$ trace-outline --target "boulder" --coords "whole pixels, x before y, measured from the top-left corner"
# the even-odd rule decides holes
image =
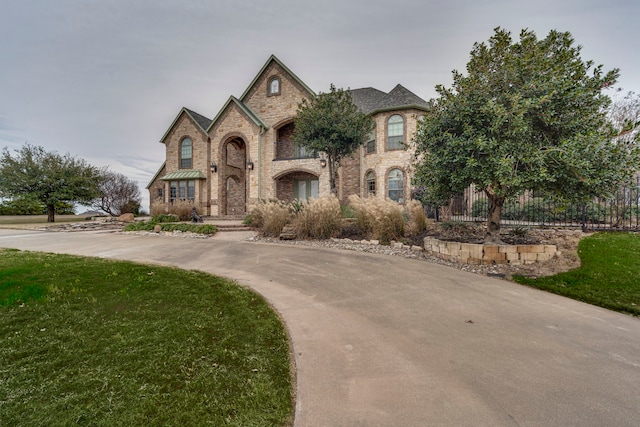
[[[118,221],[123,222],[134,222],[134,215],[131,213],[127,213],[120,215],[117,219]]]

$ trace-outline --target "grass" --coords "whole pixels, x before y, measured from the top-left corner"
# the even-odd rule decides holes
[[[0,215],[0,225],[30,224],[47,223],[47,215]],[[81,215],[55,215],[55,223],[79,222],[86,221],[87,216]]]
[[[288,339],[281,323],[270,307],[260,296],[227,280],[199,272],[91,258],[0,249],[0,425],[58,425],[89,424],[99,426],[161,425],[280,426],[291,423],[292,399]]]
[[[541,289],[606,308],[638,316],[640,315],[640,235],[632,233],[599,233],[584,239],[579,243],[578,251],[582,264],[580,268],[548,277],[533,279],[520,276],[514,276],[514,280],[520,283]]]

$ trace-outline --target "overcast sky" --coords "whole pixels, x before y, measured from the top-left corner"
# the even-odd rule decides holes
[[[0,146],[18,150],[25,142],[86,159],[95,166],[107,166],[138,181],[144,198],[144,208],[148,210],[148,193],[144,188],[164,160],[164,145],[158,142],[183,105],[213,119],[230,95],[240,96],[273,53],[314,91],[327,91],[331,83],[343,88],[375,87],[388,93],[398,82],[426,100],[435,96],[435,84],[451,85],[451,70],[464,71],[473,43],[488,40],[497,25],[511,31],[516,38],[522,28],[534,30],[541,39],[552,29],[571,32],[578,44],[583,46],[582,57],[610,69],[621,68],[621,78],[616,86],[640,93],[640,0],[446,0],[267,0],[0,0]]]

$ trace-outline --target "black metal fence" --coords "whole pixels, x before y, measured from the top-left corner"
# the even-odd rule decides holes
[[[586,203],[573,203],[560,201],[530,192],[526,193],[518,198],[505,201],[502,213],[502,226],[557,226],[580,227],[584,230],[640,230],[640,176],[637,176],[632,184],[620,187],[616,194],[608,199],[596,198]],[[429,215],[439,221],[450,221],[479,222],[486,221],[489,204],[487,197],[483,192],[474,191],[473,187],[468,189],[462,194],[452,198],[448,206],[435,207],[431,206],[426,207]]]

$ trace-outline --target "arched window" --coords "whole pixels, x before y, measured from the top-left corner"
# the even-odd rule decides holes
[[[280,81],[278,77],[274,77],[269,80],[268,87],[268,95],[279,95],[280,93]]]
[[[403,149],[404,137],[404,120],[402,116],[397,114],[392,116],[388,119],[387,126],[387,150]]]
[[[376,194],[376,176],[374,172],[373,171],[369,171],[366,175],[366,186],[367,194],[368,196],[372,196]]]
[[[190,138],[184,138],[180,145],[180,169],[192,169],[192,156],[193,158],[192,142]]]
[[[387,190],[389,199],[390,199],[399,203],[404,203],[404,178],[402,170],[398,169],[394,169],[389,172]]]

